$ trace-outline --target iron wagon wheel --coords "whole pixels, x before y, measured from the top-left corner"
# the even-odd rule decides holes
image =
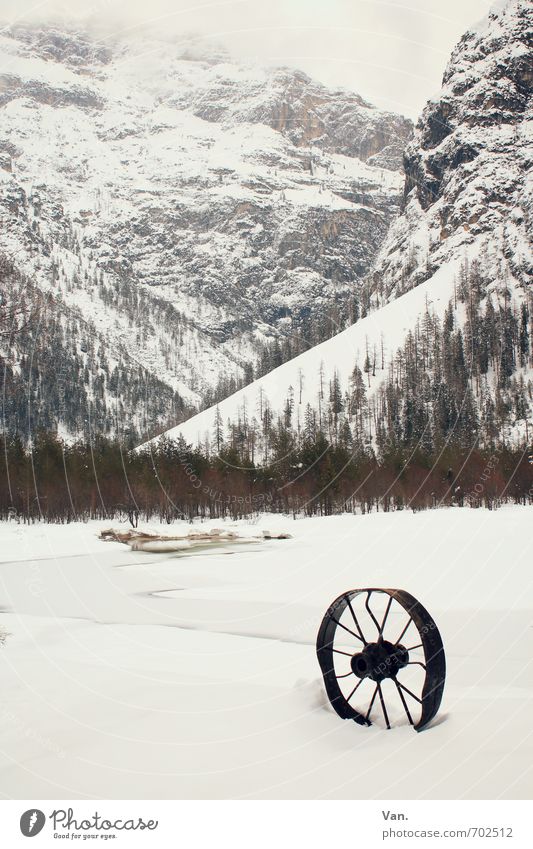
[[[390,713],[392,708],[420,732],[436,715],[442,699],[446,670],[444,648],[438,628],[427,610],[407,591],[394,589],[366,588],[347,591],[337,598],[328,609],[322,621],[317,638],[317,654],[329,700],[339,716],[364,725],[371,725],[371,713],[379,705],[387,728],[391,728]],[[405,680],[415,667],[417,671],[416,679]]]

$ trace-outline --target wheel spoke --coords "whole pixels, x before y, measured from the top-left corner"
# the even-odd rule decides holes
[[[354,674],[351,670],[350,672],[347,673],[342,675],[336,675],[335,677],[338,679],[340,679],[348,677]]]
[[[364,642],[364,641],[361,637],[332,616],[331,619],[335,622],[337,626],[339,626],[356,638],[362,642]]]
[[[419,661],[408,661],[408,664],[406,665],[417,665],[421,666],[425,671],[426,669],[426,665],[423,663]]]
[[[379,629],[379,635],[382,636],[388,615],[392,604],[393,598],[394,597],[390,596],[384,616],[381,625]]]
[[[380,630],[380,626],[374,614],[369,605],[369,603],[371,592],[367,592],[367,596],[365,604],[365,606],[368,612],[376,626],[379,634]]]
[[[423,648],[423,644],[422,643],[409,647],[406,648],[407,651],[412,651],[419,648]]]
[[[350,694],[346,699],[347,702],[349,702],[355,692],[365,679],[360,679],[353,689]]]
[[[394,679],[396,686],[406,714],[409,722],[412,726],[414,724],[406,702],[405,698],[397,680]]]
[[[376,696],[378,691],[378,686],[376,686],[367,712],[365,718],[366,721],[368,721],[374,702]]]
[[[388,716],[386,709],[383,695],[381,685],[379,682],[377,686],[382,708],[383,715],[388,729],[390,730],[390,724]]]
[[[401,683],[398,681],[397,683],[399,687],[407,693],[419,703],[422,704],[422,700],[418,697],[410,690]]]
[[[408,629],[412,621],[413,621],[411,616],[410,616],[408,621],[397,640],[396,639],[395,645],[397,645],[400,641]]]
[[[332,651],[336,653],[339,653],[346,656],[351,657],[353,656],[353,653],[347,652],[342,651],[334,648],[331,648],[331,652]]]
[[[367,646],[367,642],[359,624],[351,602],[351,598],[347,598],[348,605],[353,619],[362,642]]]

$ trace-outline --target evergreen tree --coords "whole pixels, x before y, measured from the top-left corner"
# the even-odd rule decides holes
[[[217,454],[219,454],[222,446],[223,440],[223,422],[219,407],[217,403],[216,407],[214,425],[214,434],[215,446]]]
[[[529,311],[526,302],[524,301],[521,306],[519,338],[519,348],[520,366],[523,368],[527,366],[529,359],[530,346],[529,325]]]

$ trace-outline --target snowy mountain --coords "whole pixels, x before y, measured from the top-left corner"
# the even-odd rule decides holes
[[[459,256],[480,257],[486,252],[492,255],[492,273],[508,275],[510,282],[526,288],[533,276],[533,257],[530,238],[533,227],[533,194],[532,165],[533,109],[532,105],[533,29],[531,4],[526,0],[508,0],[496,4],[486,18],[476,27],[466,32],[454,50],[445,71],[441,92],[426,105],[405,154],[404,165],[406,174],[403,215],[392,226],[374,271],[373,287],[381,298],[389,299],[430,277],[434,271],[452,258]]]
[[[522,0],[498,4],[480,25],[463,35],[446,69],[440,94],[427,104],[405,155],[405,197],[403,213],[395,220],[367,283],[371,313],[341,333],[167,433],[210,448],[220,441],[220,424],[226,439],[233,447],[237,439],[261,448],[266,459],[273,444],[273,428],[290,428],[295,443],[323,431],[333,443],[343,439],[347,446],[361,442],[381,449],[426,443],[427,451],[457,434],[464,441],[479,432],[481,441],[491,444],[497,434],[520,440],[526,436],[533,395],[533,364],[531,356],[532,204],[531,166],[533,159],[531,95],[533,58],[531,5]]]
[[[192,44],[186,48],[147,38],[120,41],[53,27],[5,27],[0,37],[0,253],[54,299],[50,302],[81,325],[76,350],[89,374],[91,396],[102,365],[86,359],[87,338],[102,354],[100,361],[113,360],[178,394],[184,404],[197,405],[223,376],[249,380],[261,344],[281,333],[309,332],[309,323],[344,319],[356,309],[359,289],[399,208],[401,192],[400,158],[412,131],[408,119],[378,111],[353,92],[327,89],[300,72],[284,68],[263,69],[236,64],[223,51]],[[123,412],[139,429],[162,421],[162,410],[140,416],[123,397]]]

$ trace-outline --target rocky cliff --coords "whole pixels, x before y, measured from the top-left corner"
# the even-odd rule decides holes
[[[470,260],[485,255],[495,274],[506,272],[521,288],[531,283],[533,268],[530,236],[533,229],[532,147],[533,33],[531,4],[526,0],[510,0],[495,5],[485,20],[464,35],[454,50],[444,73],[441,92],[426,105],[405,153],[404,212],[391,229],[376,267],[373,285],[387,300],[430,277],[440,266],[460,256]]]

